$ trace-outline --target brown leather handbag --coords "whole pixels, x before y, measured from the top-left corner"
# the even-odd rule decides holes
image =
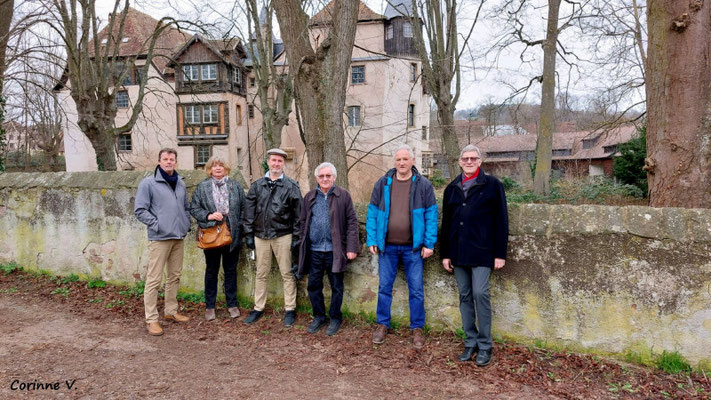
[[[232,243],[232,239],[226,221],[223,220],[221,224],[208,228],[198,228],[198,247],[202,249],[211,249],[223,247]]]

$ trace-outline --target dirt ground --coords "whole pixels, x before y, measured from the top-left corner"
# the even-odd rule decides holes
[[[461,340],[450,333],[429,333],[427,346],[419,351],[412,348],[409,330],[391,331],[383,345],[372,345],[370,338],[373,326],[361,320],[348,320],[336,337],[327,337],[322,331],[313,336],[304,329],[311,319],[307,314],[299,314],[296,327],[289,329],[282,328],[281,313],[268,311],[263,319],[249,327],[241,323],[248,310],[237,321],[230,321],[225,310],[219,309],[217,321],[205,322],[202,318],[205,304],[188,304],[185,313],[194,318],[186,324],[163,323],[165,332],[161,338],[147,335],[144,327],[142,298],[117,287],[88,289],[86,282],[63,282],[56,278],[14,272],[8,275],[0,274],[0,398],[110,398],[133,399],[234,398],[281,399],[326,398],[330,399],[413,398],[443,399],[473,397],[491,399],[548,398],[710,398],[711,384],[705,375],[669,375],[659,371],[580,354],[560,353],[508,343],[496,343],[493,363],[485,368],[455,361],[462,348]],[[35,382],[58,383],[58,389],[20,390]]]

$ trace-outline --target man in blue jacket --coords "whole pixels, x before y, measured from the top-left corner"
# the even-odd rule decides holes
[[[433,188],[430,182],[420,174],[414,166],[414,153],[408,145],[399,145],[394,154],[395,168],[391,169],[375,183],[368,210],[366,228],[369,251],[374,255],[378,254],[379,274],[379,283],[377,309],[377,326],[372,339],[374,344],[384,343],[391,318],[392,290],[399,263],[403,264],[409,291],[410,327],[413,332],[413,343],[415,348],[422,348],[425,344],[423,329],[425,322],[423,272],[423,260],[431,256],[437,237],[437,206]]]
[[[503,186],[499,180],[485,173],[480,167],[482,162],[480,150],[476,146],[468,145],[460,151],[459,164],[463,171],[446,187],[443,198],[443,211],[440,252],[444,269],[454,273],[459,291],[460,310],[465,337],[465,350],[458,358],[462,361],[470,361],[476,352],[476,363],[479,367],[490,363],[493,354],[491,330],[492,316],[489,289],[489,279],[492,268],[497,270],[504,267],[508,241],[508,222],[507,205]]]
[[[135,200],[134,214],[138,220],[147,226],[149,245],[149,259],[144,294],[145,317],[148,333],[155,336],[163,335],[163,331],[158,321],[157,301],[158,291],[162,278],[164,266],[166,270],[165,299],[165,308],[164,319],[176,322],[186,322],[190,318],[178,313],[177,293],[183,264],[183,240],[190,228],[189,207],[185,184],[175,169],[177,156],[177,150],[166,148],[159,151],[159,164],[151,175],[143,179],[139,185]]]

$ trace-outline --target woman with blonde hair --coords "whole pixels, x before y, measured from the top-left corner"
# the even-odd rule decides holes
[[[220,224],[226,220],[232,239],[232,243],[223,247],[210,249],[204,249],[206,263],[205,278],[205,301],[206,307],[205,318],[209,321],[215,319],[215,311],[218,277],[221,260],[224,273],[224,290],[229,314],[232,319],[240,315],[236,295],[237,265],[241,243],[241,233],[242,215],[245,199],[244,190],[238,182],[229,178],[230,168],[227,162],[223,157],[214,155],[206,162],[205,169],[208,177],[198,185],[193,194],[189,212],[196,220],[200,228],[209,228]]]

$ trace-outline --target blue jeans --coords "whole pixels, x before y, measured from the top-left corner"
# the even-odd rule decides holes
[[[419,249],[414,251],[411,245],[396,245],[386,244],[384,251],[379,254],[379,283],[377,309],[377,322],[389,328],[391,317],[392,291],[398,268],[398,263],[402,261],[409,291],[410,329],[423,328],[425,323],[424,293],[423,280],[423,260]]]

